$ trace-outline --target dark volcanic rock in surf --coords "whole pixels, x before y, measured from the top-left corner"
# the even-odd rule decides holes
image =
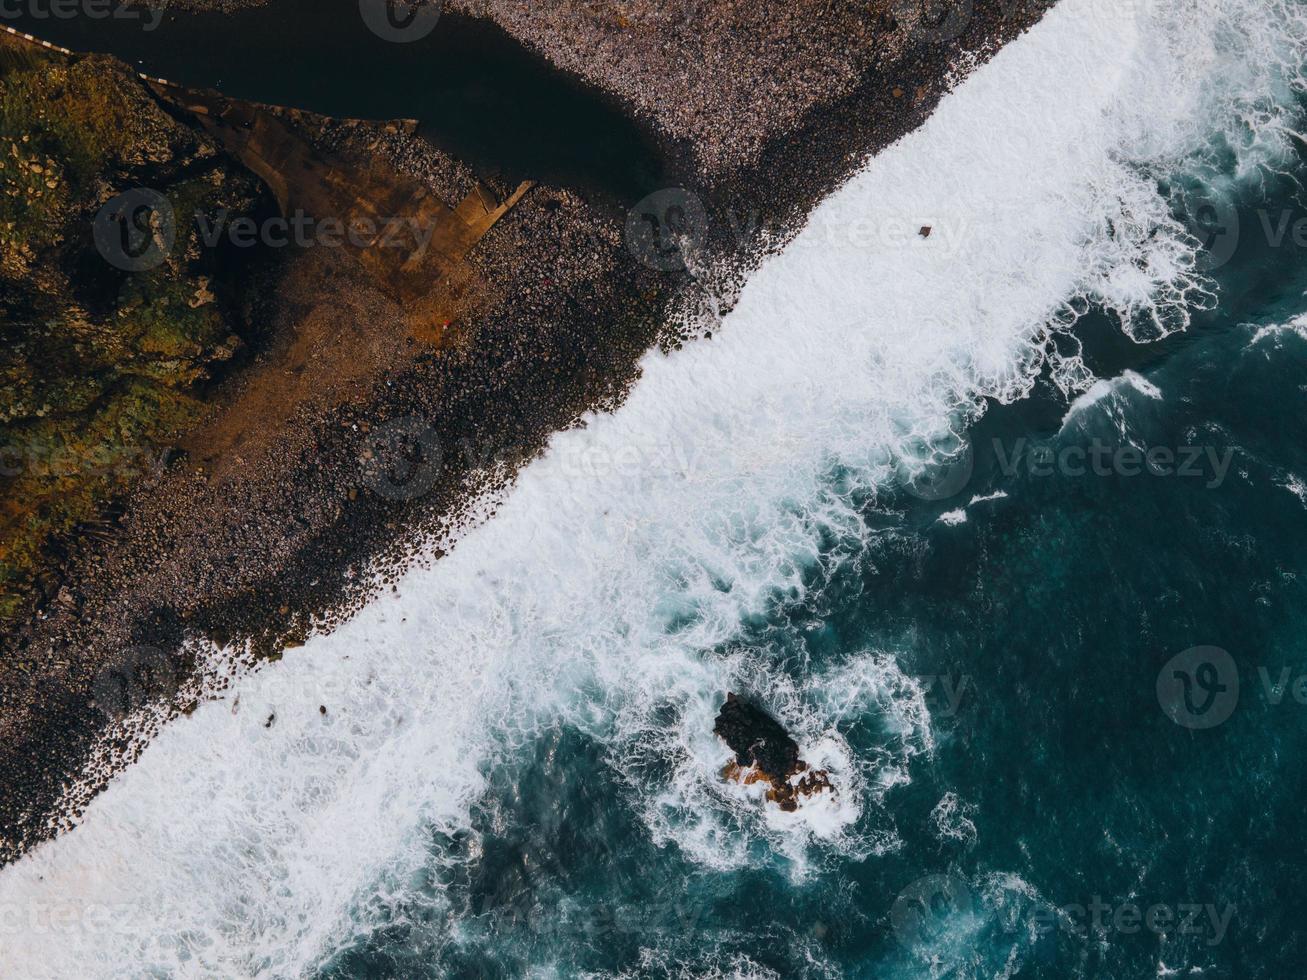
[[[761,708],[730,692],[715,721],[714,733],[722,737],[736,754],[738,764],[743,767],[755,767],[773,781],[784,781],[800,763],[798,746],[781,725]]]
[[[725,768],[723,776],[749,785],[761,781],[768,782],[767,799],[778,804],[783,811],[797,810],[799,799],[821,791],[834,791],[825,770],[814,770],[800,758],[798,745],[783,727],[762,708],[730,692],[714,723],[714,732],[723,739],[736,755],[736,760]]]

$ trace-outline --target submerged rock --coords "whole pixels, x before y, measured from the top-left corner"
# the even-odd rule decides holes
[[[800,800],[819,792],[835,792],[826,770],[814,769],[800,757],[798,745],[781,724],[760,707],[730,691],[714,723],[714,733],[723,739],[737,757],[722,770],[723,778],[751,785],[761,782],[768,783],[766,798],[788,813],[797,810]]]

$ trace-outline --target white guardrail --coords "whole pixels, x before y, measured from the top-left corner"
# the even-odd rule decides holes
[[[48,50],[71,56],[80,54],[70,49],[56,45],[8,26],[0,25],[0,29],[9,35],[17,37]],[[176,88],[181,86],[167,79],[138,72],[137,76],[144,80]]]

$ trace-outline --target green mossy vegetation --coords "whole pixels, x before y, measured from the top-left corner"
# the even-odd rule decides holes
[[[163,111],[126,67],[104,58],[63,59],[0,39],[0,620],[19,615],[48,583],[61,541],[97,522],[106,505],[159,463],[161,455],[202,413],[204,385],[242,344],[213,292],[217,257],[201,245],[190,217],[226,209],[234,215],[254,208],[260,186],[193,131]],[[120,192],[146,186],[167,195],[177,217],[177,241],[163,264],[146,272],[123,273],[96,253],[91,226],[99,207]]]

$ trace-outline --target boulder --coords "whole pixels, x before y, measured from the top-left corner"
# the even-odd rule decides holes
[[[722,777],[749,785],[764,781],[768,786],[766,798],[788,812],[796,811],[801,800],[818,792],[835,792],[826,770],[814,769],[800,757],[799,746],[779,722],[758,705],[730,691],[714,723],[714,732],[723,739],[735,754],[735,760],[723,768]]]

